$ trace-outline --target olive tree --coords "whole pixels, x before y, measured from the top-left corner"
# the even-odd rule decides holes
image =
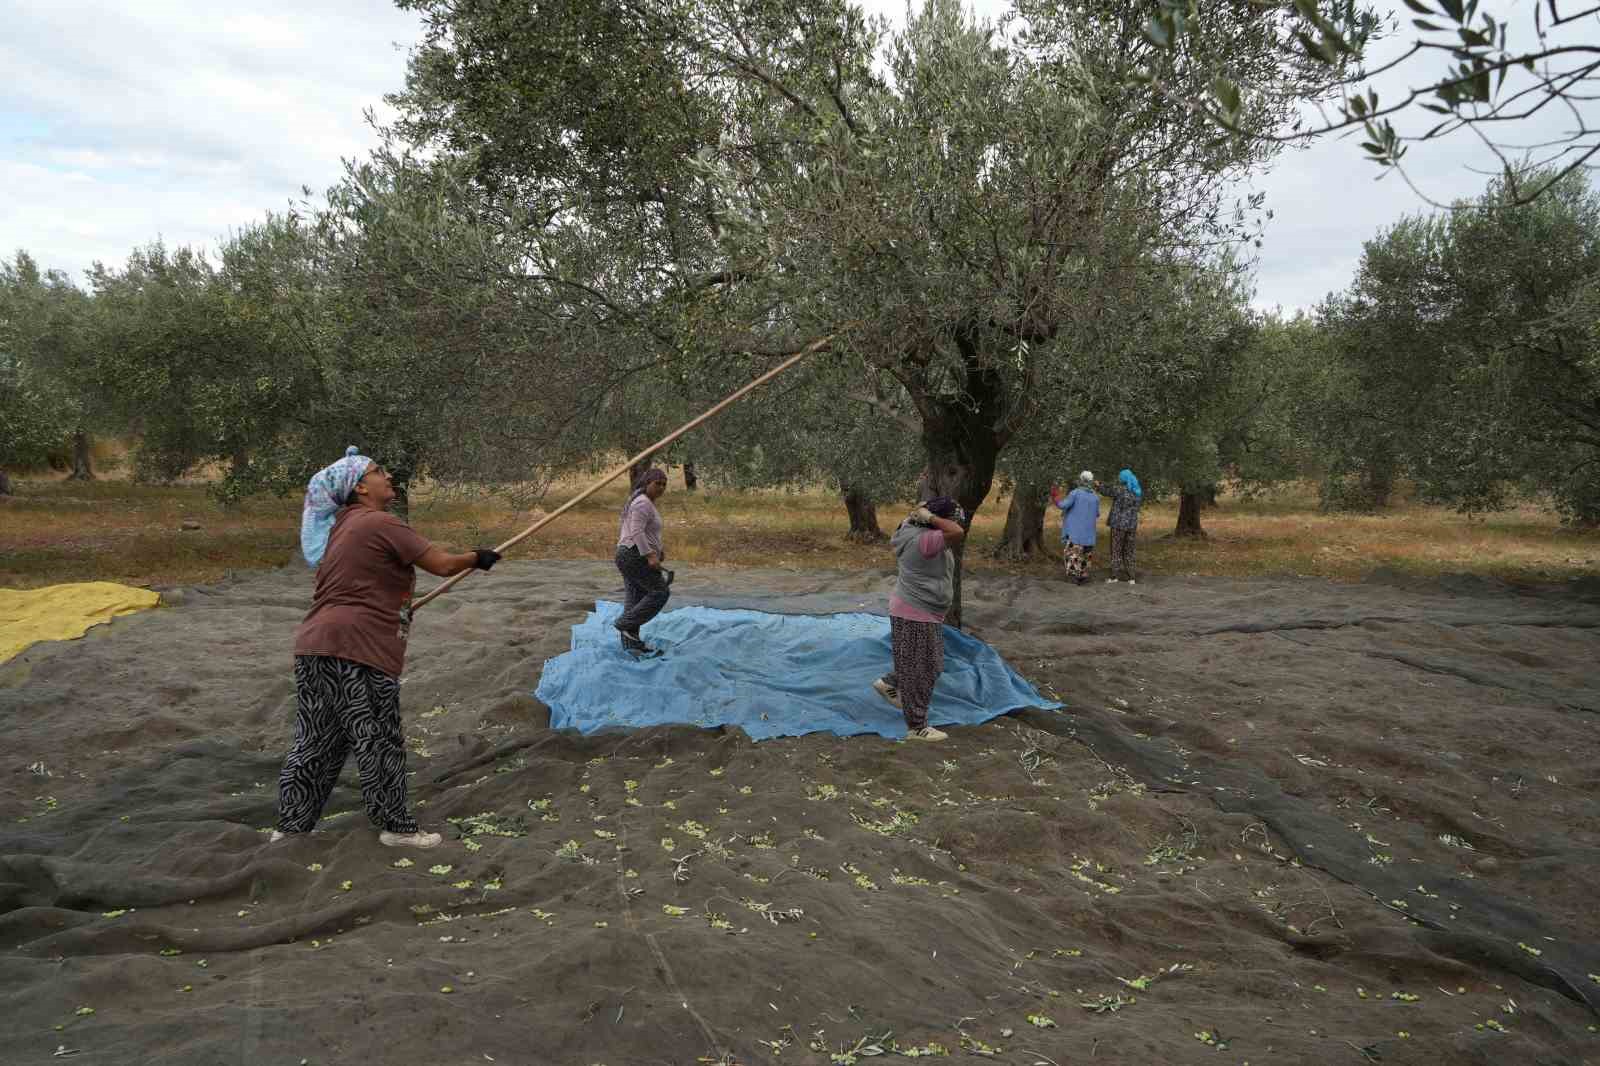
[[[1167,52],[1145,41],[1143,8],[1117,3],[1023,3],[1029,29],[1008,40],[946,0],[913,11],[903,31],[889,33],[840,0],[730,0],[514,3],[407,0],[429,27],[397,104],[400,134],[461,161],[487,196],[531,221],[519,234],[531,271],[628,343],[655,336],[658,351],[694,363],[742,353],[778,356],[818,338],[901,390],[917,422],[927,490],[957,497],[970,515],[988,498],[1000,457],[1036,412],[1057,402],[1055,370],[1110,342],[1099,325],[1144,300],[1165,301],[1164,281],[1247,234],[1249,219],[1227,203],[1228,183],[1268,156],[1272,148],[1129,83],[1135,69],[1158,63],[1168,79],[1198,86],[1215,66],[1275,74],[1281,96],[1253,103],[1240,121],[1251,128],[1282,123],[1299,97],[1325,87],[1323,75],[1278,53],[1278,16],[1245,8],[1231,29]],[[600,241],[606,260],[572,254]]]
[[[0,437],[0,465],[36,462],[70,444],[71,478],[86,480],[94,478],[90,455],[91,433],[99,429],[116,427],[107,400],[117,392],[117,375],[85,345],[85,325],[90,308],[88,296],[59,271],[41,272],[35,259],[20,250],[10,262],[0,262],[0,387],[9,396]]]
[[[1367,244],[1353,285],[1323,310],[1339,363],[1325,439],[1347,440],[1347,462],[1378,473],[1380,488],[1407,474],[1425,496],[1472,510],[1502,506],[1516,487],[1548,494],[1567,518],[1587,524],[1600,520],[1600,357],[1595,312],[1600,303],[1600,198],[1581,173],[1556,179],[1547,193],[1531,204],[1518,204],[1518,189],[1545,176],[1493,180],[1479,198],[1442,217],[1406,219]]]

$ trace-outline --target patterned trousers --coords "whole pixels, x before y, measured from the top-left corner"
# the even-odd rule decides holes
[[[294,741],[279,777],[279,829],[286,833],[308,832],[315,826],[353,748],[368,818],[379,828],[398,833],[415,833],[420,828],[407,810],[404,743],[399,710],[399,685],[397,679],[374,668],[336,657],[301,655],[294,657],[297,705]]]
[[[1135,580],[1136,530],[1111,529],[1111,554],[1110,565],[1112,578],[1131,581]]]
[[[1081,584],[1086,579],[1087,569],[1093,553],[1093,547],[1068,543],[1064,546],[1063,557],[1067,578],[1076,581]]]
[[[943,668],[945,652],[942,623],[922,622],[891,616],[891,646],[894,670],[892,684],[897,688],[903,713],[909,730],[918,730],[928,725],[928,712],[934,688]]]

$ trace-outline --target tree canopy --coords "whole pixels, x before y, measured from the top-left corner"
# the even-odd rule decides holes
[[[418,477],[537,495],[554,472],[632,454],[780,359],[824,337],[828,348],[673,451],[744,487],[828,480],[845,498],[856,534],[871,535],[870,504],[910,492],[953,495],[975,514],[1000,478],[1014,493],[1004,552],[1037,544],[1047,485],[1080,469],[1136,468],[1153,495],[1181,494],[1180,531],[1198,530],[1198,500],[1223,479],[1247,488],[1314,472],[1329,506],[1382,506],[1401,478],[1462,507],[1496,506],[1517,489],[1548,493],[1575,520],[1597,515],[1595,383],[1596,199],[1580,173],[1513,171],[1447,217],[1407,218],[1368,244],[1354,282],[1311,318],[1284,322],[1250,312],[1246,246],[1258,236],[1260,199],[1234,200],[1238,180],[1271,157],[1304,102],[1336,92],[1362,53],[1302,39],[1306,10],[1240,2],[1193,14],[1116,0],[1017,0],[1015,21],[991,26],[950,0],[923,3],[898,30],[833,0],[405,0],[426,25],[384,143],[325,194],[241,227],[209,256],[156,243],[90,273],[86,291],[20,255],[0,275],[0,463],[27,463],[99,428],[136,435],[139,475],[161,479],[219,463],[221,495],[293,490],[351,442],[388,464],[404,489]],[[1530,182],[1550,192],[1523,208]]]
[[[1600,519],[1600,235],[1600,199],[1581,173],[1559,178],[1535,204],[1512,207],[1520,188],[1545,177],[1524,175],[1518,183],[1495,179],[1478,199],[1446,215],[1405,219],[1367,243],[1355,281],[1321,310],[1336,357],[1324,437],[1345,442],[1335,454],[1334,473],[1355,472],[1379,490],[1371,502],[1379,503],[1397,474],[1412,477],[1426,496],[1473,510],[1501,506],[1516,485],[1550,494],[1564,514],[1586,523]]]
[[[785,353],[818,336],[837,335],[836,351],[860,364],[852,379],[891,385],[916,415],[928,490],[955,496],[971,514],[988,497],[999,457],[1038,412],[1066,400],[1055,390],[1073,362],[1124,353],[1118,372],[1160,380],[1106,323],[1175,313],[1195,272],[1230,270],[1225,249],[1250,235],[1249,205],[1229,206],[1227,184],[1269,155],[1272,146],[1130,84],[1140,64],[1160,64],[1168,80],[1199,87],[1214,67],[1273,74],[1282,96],[1255,101],[1240,123],[1265,129],[1284,121],[1296,100],[1325,87],[1323,72],[1280,51],[1281,17],[1241,6],[1235,26],[1171,53],[1149,44],[1138,4],[1025,3],[1028,31],[1008,40],[949,0],[933,0],[893,33],[839,0],[541,3],[405,1],[424,16],[429,36],[413,58],[396,133],[460,163],[497,212],[523,211],[528,268],[556,298],[583,307],[597,337],[649,338],[692,368]]]

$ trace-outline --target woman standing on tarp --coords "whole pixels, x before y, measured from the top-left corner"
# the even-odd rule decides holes
[[[351,750],[355,754],[366,811],[385,846],[433,847],[442,841],[439,834],[422,832],[407,807],[404,749],[398,698],[409,626],[406,610],[414,591],[416,565],[441,578],[473,568],[489,570],[501,556],[490,548],[455,554],[433,545],[386,509],[396,494],[387,471],[351,446],[344,457],[314,475],[307,486],[300,541],[306,562],[317,569],[311,609],[296,631],[294,641],[296,704],[295,737],[279,778],[279,821],[271,839],[309,832],[317,822]]]
[[[963,539],[966,531],[960,523],[965,517],[954,498],[939,497],[926,501],[903,522],[890,539],[896,557],[898,577],[889,602],[893,672],[878,679],[873,686],[884,698],[902,710],[908,730],[908,739],[928,741],[946,740],[947,734],[927,724],[933,691],[944,665],[943,620],[952,603],[955,562],[951,547]]]
[[[638,479],[622,511],[615,561],[625,583],[626,599],[623,613],[613,624],[619,631],[623,650],[635,656],[655,654],[640,636],[640,629],[663,609],[670,596],[671,571],[662,567],[666,556],[662,539],[662,520],[655,503],[667,490],[667,476],[661,468],[650,468]]]
[[[1112,504],[1107,520],[1111,538],[1111,576],[1107,579],[1110,584],[1125,579],[1130,585],[1136,584],[1134,567],[1137,527],[1142,498],[1142,488],[1137,478],[1130,469],[1125,468],[1118,474],[1118,482],[1111,490]]]

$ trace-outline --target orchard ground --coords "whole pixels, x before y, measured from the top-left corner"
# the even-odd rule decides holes
[[[620,491],[602,495],[521,553],[423,611],[413,632],[402,699],[416,812],[448,838],[438,850],[404,855],[376,844],[349,767],[319,833],[270,846],[276,773],[293,724],[288,638],[309,601],[310,575],[290,558],[298,501],[257,500],[223,511],[199,487],[27,481],[0,509],[0,583],[13,586],[104,578],[161,586],[169,604],[0,663],[0,1039],[19,1062],[73,1053],[130,1062],[852,1063],[891,1051],[1028,1063],[1600,1063],[1600,936],[1589,883],[1600,848],[1600,584],[1593,576],[1598,543],[1530,510],[1472,520],[1412,505],[1375,519],[1320,515],[1296,494],[1206,511],[1206,543],[1168,541],[1171,507],[1146,513],[1139,586],[1065,587],[1052,560],[1002,565],[986,558],[1004,520],[1003,502],[980,514],[967,596],[967,623],[1065,711],[1019,713],[926,745],[818,735],[753,743],[739,731],[660,728],[586,738],[549,729],[549,712],[530,693],[594,600],[619,594],[609,555]],[[827,493],[685,493],[677,483],[663,504],[682,596],[887,598],[886,550],[843,542],[843,508]],[[493,503],[420,493],[412,520],[426,535],[459,547],[496,541],[531,519]]]
[[[1547,508],[1533,502],[1478,517],[1407,501],[1377,515],[1326,514],[1318,510],[1314,490],[1301,485],[1249,501],[1227,497],[1203,514],[1207,540],[1174,539],[1176,500],[1151,504],[1142,515],[1137,561],[1147,576],[1317,576],[1349,582],[1381,568],[1421,577],[1466,573],[1525,581],[1561,580],[1600,572],[1600,531],[1566,529]],[[260,496],[226,508],[213,500],[202,482],[150,487],[111,477],[80,483],[51,477],[18,479],[16,496],[0,498],[0,587],[31,587],[89,579],[160,585],[213,582],[231,572],[281,566],[294,553],[299,527],[299,500]],[[822,490],[733,492],[709,488],[687,493],[675,470],[672,489],[662,506],[673,558],[686,566],[875,570],[891,565],[883,546],[848,543],[846,516],[838,496]],[[416,493],[410,519],[424,536],[460,548],[498,543],[530,524],[542,511],[514,509],[497,497],[424,487]],[[609,559],[623,490],[613,485],[516,550],[513,558]],[[1049,575],[1059,566],[1056,523],[1047,519],[1047,557],[1018,563],[990,558],[1004,525],[1008,500],[997,492],[978,514],[965,564],[971,572]],[[577,477],[553,487],[543,502],[553,508],[585,484]],[[880,525],[889,533],[911,503],[880,506]],[[1108,544],[1096,564],[1104,571]]]

